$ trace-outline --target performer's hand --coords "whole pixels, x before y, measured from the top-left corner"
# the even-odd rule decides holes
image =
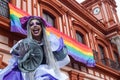
[[[29,49],[29,44],[27,43],[20,42],[22,43],[19,43],[17,48],[15,49],[14,50],[14,51],[19,57],[23,57],[25,54]]]
[[[19,54],[20,56],[24,56],[27,51],[29,50],[29,46],[28,43],[20,43],[19,46]]]
[[[28,56],[29,57],[31,52],[33,52],[33,49],[32,49],[27,52],[29,53],[23,56],[25,57],[21,58],[23,59],[19,61],[20,63],[26,61],[27,58],[28,60]]]

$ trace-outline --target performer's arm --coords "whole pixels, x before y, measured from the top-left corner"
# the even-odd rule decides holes
[[[18,51],[16,50],[18,46],[22,41],[21,39],[20,41],[19,41],[11,48],[10,53],[14,55],[17,55],[18,53]]]
[[[57,63],[59,66],[61,68],[67,65],[70,61],[70,59],[68,55],[62,60],[61,61],[57,61]]]
[[[68,55],[68,50],[66,46],[65,46],[63,41],[61,37],[61,41],[60,39],[61,43],[60,41],[61,44],[59,50],[53,52],[54,55],[57,61],[57,65],[58,64],[60,68],[65,66],[66,65],[70,62],[70,59]]]
[[[16,55],[18,57],[23,57],[29,49],[29,44],[28,43],[24,43],[24,40],[21,40],[19,41],[14,45],[10,51],[10,52],[12,55]]]

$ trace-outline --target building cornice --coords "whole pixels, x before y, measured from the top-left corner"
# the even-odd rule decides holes
[[[75,1],[71,0],[67,0],[63,1],[64,0],[58,0],[65,5],[74,12],[85,20],[94,27],[100,31],[104,34],[106,34],[106,29],[105,25],[92,15],[92,14],[87,11],[87,9],[80,4]]]

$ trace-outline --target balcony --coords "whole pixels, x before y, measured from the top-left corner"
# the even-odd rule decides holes
[[[106,60],[109,62],[109,67],[114,68],[112,69],[119,70],[120,72],[120,63],[114,61],[109,59]]]
[[[120,63],[105,57],[104,59],[99,59],[98,55],[98,51],[97,53],[94,49],[93,52],[96,63],[100,63],[100,62],[104,65],[116,70],[120,71]]]
[[[9,10],[8,3],[6,3],[10,1],[8,0],[0,0],[0,16],[7,17],[5,18],[9,18]]]

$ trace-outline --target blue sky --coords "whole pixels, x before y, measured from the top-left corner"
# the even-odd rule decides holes
[[[115,0],[116,2],[117,8],[117,12],[119,19],[120,22],[120,0]],[[75,0],[80,3],[84,1],[85,0]]]

